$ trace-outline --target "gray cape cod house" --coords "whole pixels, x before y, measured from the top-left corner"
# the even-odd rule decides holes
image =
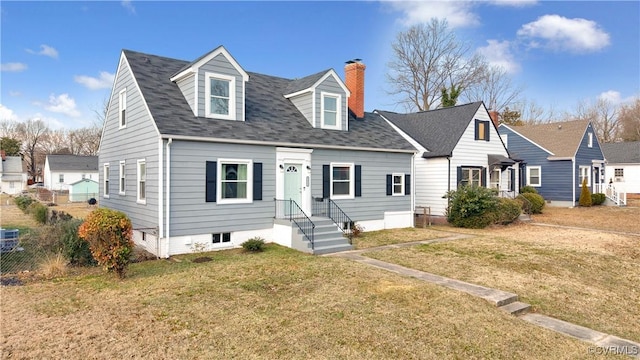
[[[121,53],[107,112],[99,152],[101,206],[123,211],[132,219],[135,242],[161,257],[201,250],[211,250],[236,247],[248,239],[256,237],[312,253],[322,253],[350,249],[345,235],[355,223],[369,230],[412,226],[413,222],[411,170],[414,148],[378,114],[364,112],[364,65],[356,61],[345,65],[346,83],[331,69],[294,80],[245,71],[224,47],[220,46],[191,62],[126,50]]]

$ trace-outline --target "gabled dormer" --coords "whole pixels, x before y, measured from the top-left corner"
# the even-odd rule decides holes
[[[223,46],[219,47],[184,67],[172,76],[170,80],[178,85],[190,106],[195,116],[217,119],[245,121],[245,89],[249,76],[244,70]]]
[[[305,117],[310,124],[315,128],[320,128],[334,130],[348,131],[348,110],[347,103],[350,93],[346,86],[334,71],[331,69],[299,79],[293,80],[287,89],[287,93],[283,96],[292,102]]]

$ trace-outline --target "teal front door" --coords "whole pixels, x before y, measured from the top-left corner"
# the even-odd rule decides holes
[[[301,164],[284,164],[285,169],[284,176],[284,200],[292,200],[296,202],[299,207],[302,207],[301,201],[302,199],[302,177]],[[288,201],[285,206],[285,214],[288,215],[297,212],[297,208]]]

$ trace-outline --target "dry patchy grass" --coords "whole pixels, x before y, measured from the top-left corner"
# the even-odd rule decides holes
[[[640,234],[640,206],[629,206],[625,207],[605,206],[579,207],[571,208],[546,206],[541,214],[533,215],[534,222],[570,226],[634,233]]]
[[[400,231],[396,230],[386,230],[367,232],[363,232],[360,236],[353,239],[353,244],[356,249],[362,249],[386,245],[432,239],[449,236],[450,234],[445,233],[433,229],[413,228],[407,228]]]
[[[115,358],[195,359],[200,358],[285,359],[413,359],[436,358],[584,358],[588,352],[588,344],[534,326],[503,313],[483,300],[339,258],[310,256],[270,244],[262,254],[247,254],[237,250],[205,254],[214,260],[200,264],[190,261],[203,254],[182,257],[179,263],[162,260],[133,264],[130,269],[130,277],[121,282],[107,275],[70,277],[3,289],[3,305],[1,309],[3,357],[19,359],[46,358],[106,359]]]
[[[370,252],[367,256],[436,274],[516,293],[524,301],[534,305],[534,311],[633,340],[640,340],[640,263],[640,237],[616,234],[568,229],[540,227],[526,224],[520,224],[483,230],[461,231],[467,233],[476,233],[478,237],[460,241],[417,246],[408,248]]]

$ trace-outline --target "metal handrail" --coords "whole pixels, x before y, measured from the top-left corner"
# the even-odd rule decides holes
[[[286,219],[296,224],[296,225],[311,244],[311,249],[314,250],[314,235],[315,225],[313,222],[293,199],[285,200],[274,199],[276,203],[275,217],[281,219]]]
[[[328,198],[315,198],[314,207],[312,214],[315,215],[325,216],[331,219],[345,235],[347,235],[350,244],[352,244],[352,230],[355,225],[349,216],[332,200]]]

